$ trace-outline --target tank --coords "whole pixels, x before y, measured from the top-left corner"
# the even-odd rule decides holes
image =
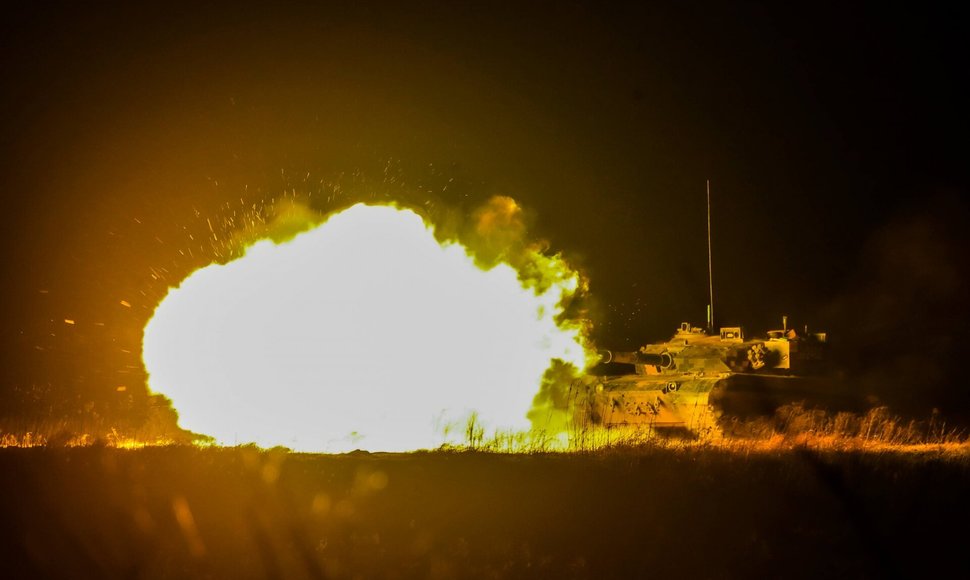
[[[669,340],[645,345],[633,352],[600,351],[601,362],[626,364],[630,372],[605,376],[587,375],[571,391],[573,399],[573,419],[582,427],[591,424],[608,427],[631,426],[684,431],[697,435],[719,430],[734,421],[774,415],[777,409],[787,404],[801,403],[809,408],[858,412],[867,406],[830,371],[827,336],[825,332],[797,332],[789,326],[787,316],[781,316],[782,328],[768,331],[763,337],[747,338],[740,326],[715,327],[711,215],[711,190],[709,179],[706,184],[707,204],[707,265],[709,300],[707,307],[707,325],[701,328],[684,321]]]
[[[797,332],[788,326],[786,316],[781,329],[769,331],[762,337],[746,338],[741,327],[722,327],[716,332],[684,322],[668,341],[648,344],[633,352],[600,351],[601,362],[627,365],[630,370],[627,374],[585,377],[580,391],[581,418],[602,426],[647,426],[658,429],[674,429],[700,434],[721,429],[726,421],[773,415],[778,407],[791,403],[848,408],[855,404],[827,372],[827,337],[825,332]]]

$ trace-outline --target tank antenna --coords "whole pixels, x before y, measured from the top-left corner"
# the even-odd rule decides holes
[[[707,221],[708,255],[709,284],[710,300],[708,306],[707,319],[709,332],[713,332],[714,326],[714,301],[713,286],[712,253],[711,213],[710,192],[710,180],[706,179],[707,205]]]

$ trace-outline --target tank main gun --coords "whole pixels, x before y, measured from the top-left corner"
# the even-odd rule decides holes
[[[649,365],[664,368],[670,368],[674,364],[672,356],[666,352],[657,354],[651,353],[601,350],[597,352],[601,358],[601,363],[619,363],[639,365]]]

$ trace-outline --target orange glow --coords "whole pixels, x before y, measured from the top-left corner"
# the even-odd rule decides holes
[[[437,447],[446,442],[461,442],[469,419],[489,432],[523,433],[530,427],[527,415],[545,372],[555,358],[583,368],[586,356],[579,328],[561,328],[557,321],[563,299],[577,290],[580,278],[561,259],[533,252],[528,277],[504,262],[487,269],[478,266],[467,248],[455,242],[438,243],[431,227],[414,212],[393,207],[357,204],[286,242],[257,241],[237,260],[196,270],[162,301],[144,331],[143,354],[151,389],[171,398],[183,428],[213,436],[219,444],[255,443],[266,448],[279,445],[303,451],[340,451],[356,449],[399,451]],[[510,198],[496,198],[503,211],[489,214],[489,223],[480,222],[479,231],[519,224],[509,217],[519,209]]]

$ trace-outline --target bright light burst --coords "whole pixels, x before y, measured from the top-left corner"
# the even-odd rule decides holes
[[[164,298],[144,331],[143,354],[151,388],[171,398],[183,428],[210,435],[222,444],[253,443],[266,447],[280,445],[303,451],[340,451],[356,449],[399,451],[434,447],[458,438],[472,412],[486,429],[519,432],[530,429],[526,417],[545,371],[556,357],[582,368],[585,356],[579,330],[559,328],[555,320],[563,296],[575,291],[579,278],[562,265],[554,283],[543,293],[523,286],[515,270],[504,263],[483,271],[459,243],[439,244],[430,226],[411,210],[358,204],[284,243],[257,241],[238,260],[197,270]]]

